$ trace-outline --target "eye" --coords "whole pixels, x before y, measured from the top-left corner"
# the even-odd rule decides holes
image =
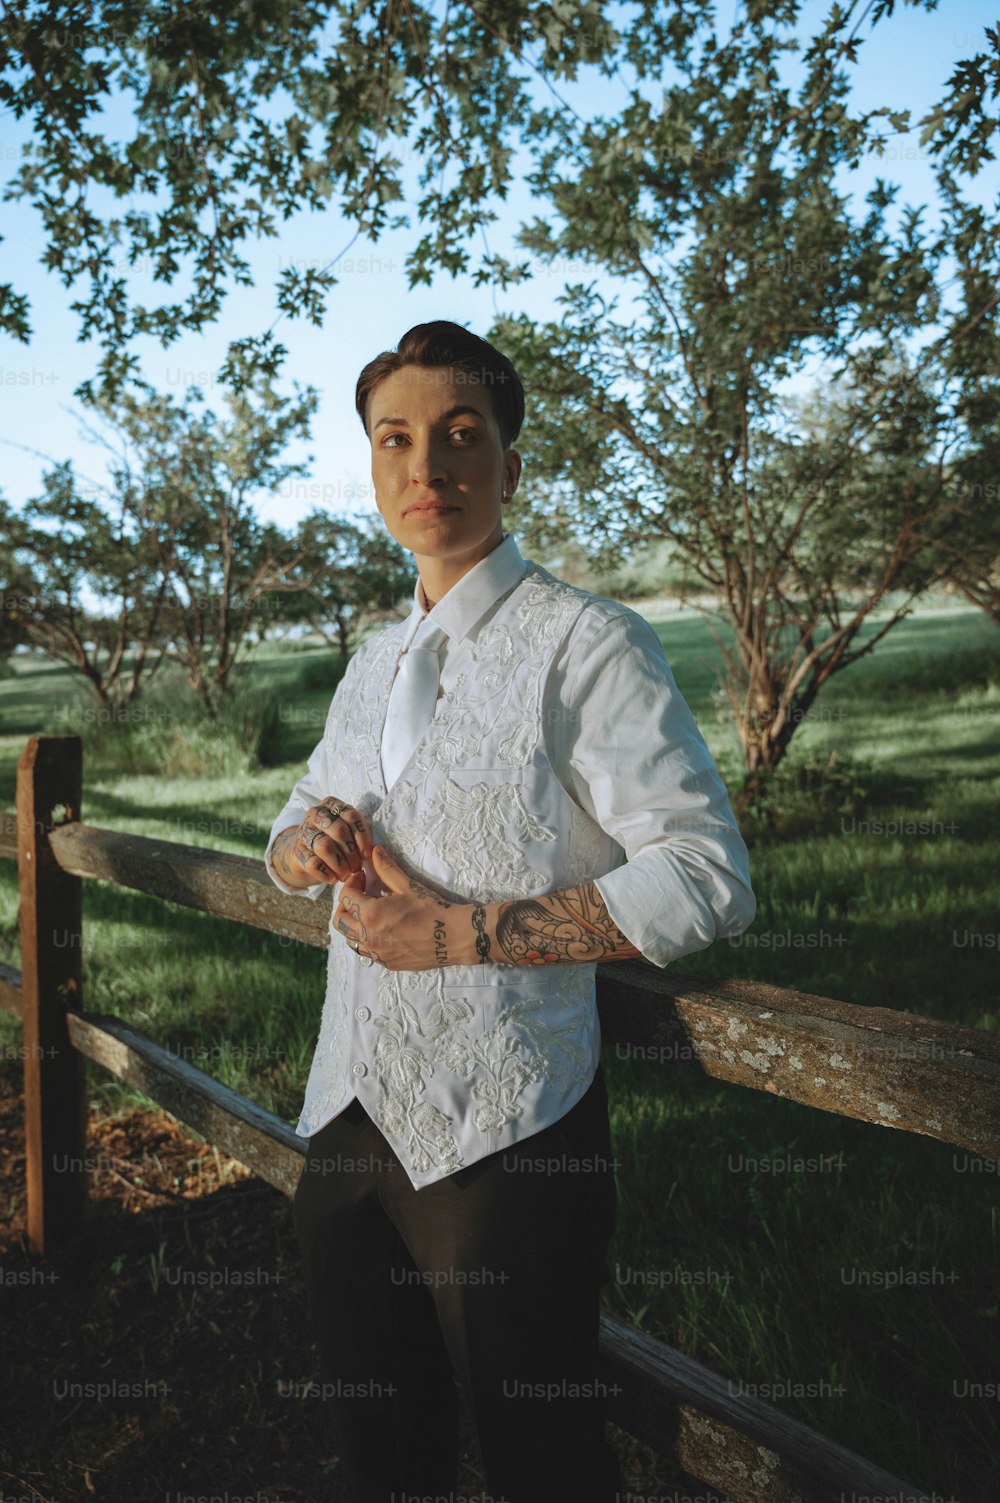
[[[453,437],[460,433],[468,435],[473,439],[478,438],[477,430],[470,427],[464,427],[452,430],[452,437]]]
[[[389,440],[397,437],[401,438],[406,436],[399,431],[388,434],[382,441],[382,447],[386,447],[389,446]],[[390,445],[394,448],[398,446],[395,445]]]

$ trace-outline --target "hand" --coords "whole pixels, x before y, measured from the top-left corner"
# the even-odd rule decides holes
[[[333,927],[361,957],[370,956],[390,971],[427,969],[476,961],[475,934],[471,918],[474,905],[451,902],[405,873],[383,844],[374,845],[371,861],[384,892],[379,897],[366,893],[364,871],[351,874],[343,884],[332,921]]]
[[[343,800],[330,795],[308,811],[299,826],[283,830],[276,839],[272,848],[272,859],[279,874],[293,886],[310,886],[318,882],[334,883],[361,872],[363,859],[370,856],[374,840],[370,824],[358,810]]]

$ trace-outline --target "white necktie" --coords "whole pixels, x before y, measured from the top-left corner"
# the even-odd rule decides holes
[[[382,762],[387,788],[392,788],[434,716],[440,681],[439,647],[447,636],[442,628],[424,617],[409,647],[401,656],[397,673],[392,685],[381,744]]]

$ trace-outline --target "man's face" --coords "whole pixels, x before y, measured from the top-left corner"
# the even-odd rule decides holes
[[[521,470],[521,459],[513,449],[503,451],[488,389],[454,368],[406,366],[380,382],[370,397],[368,414],[376,504],[392,537],[413,553],[424,576],[424,561],[434,561],[426,572],[446,590],[496,547],[502,536],[502,506],[510,504]]]

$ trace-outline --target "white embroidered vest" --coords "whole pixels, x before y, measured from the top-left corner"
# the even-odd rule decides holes
[[[601,876],[619,865],[625,853],[564,791],[546,755],[542,690],[561,643],[591,596],[530,561],[521,580],[487,624],[450,648],[458,677],[392,789],[386,792],[379,751],[387,703],[401,648],[402,625],[385,628],[355,653],[336,692],[326,727],[333,793],[367,814],[374,831],[407,870],[456,902],[497,901],[553,892]],[[297,1133],[311,1137],[358,1096],[418,1189],[556,1122],[578,1101],[593,1080],[601,1052],[593,962],[518,966],[489,962],[408,972],[363,966],[338,932],[330,935],[327,996]]]

